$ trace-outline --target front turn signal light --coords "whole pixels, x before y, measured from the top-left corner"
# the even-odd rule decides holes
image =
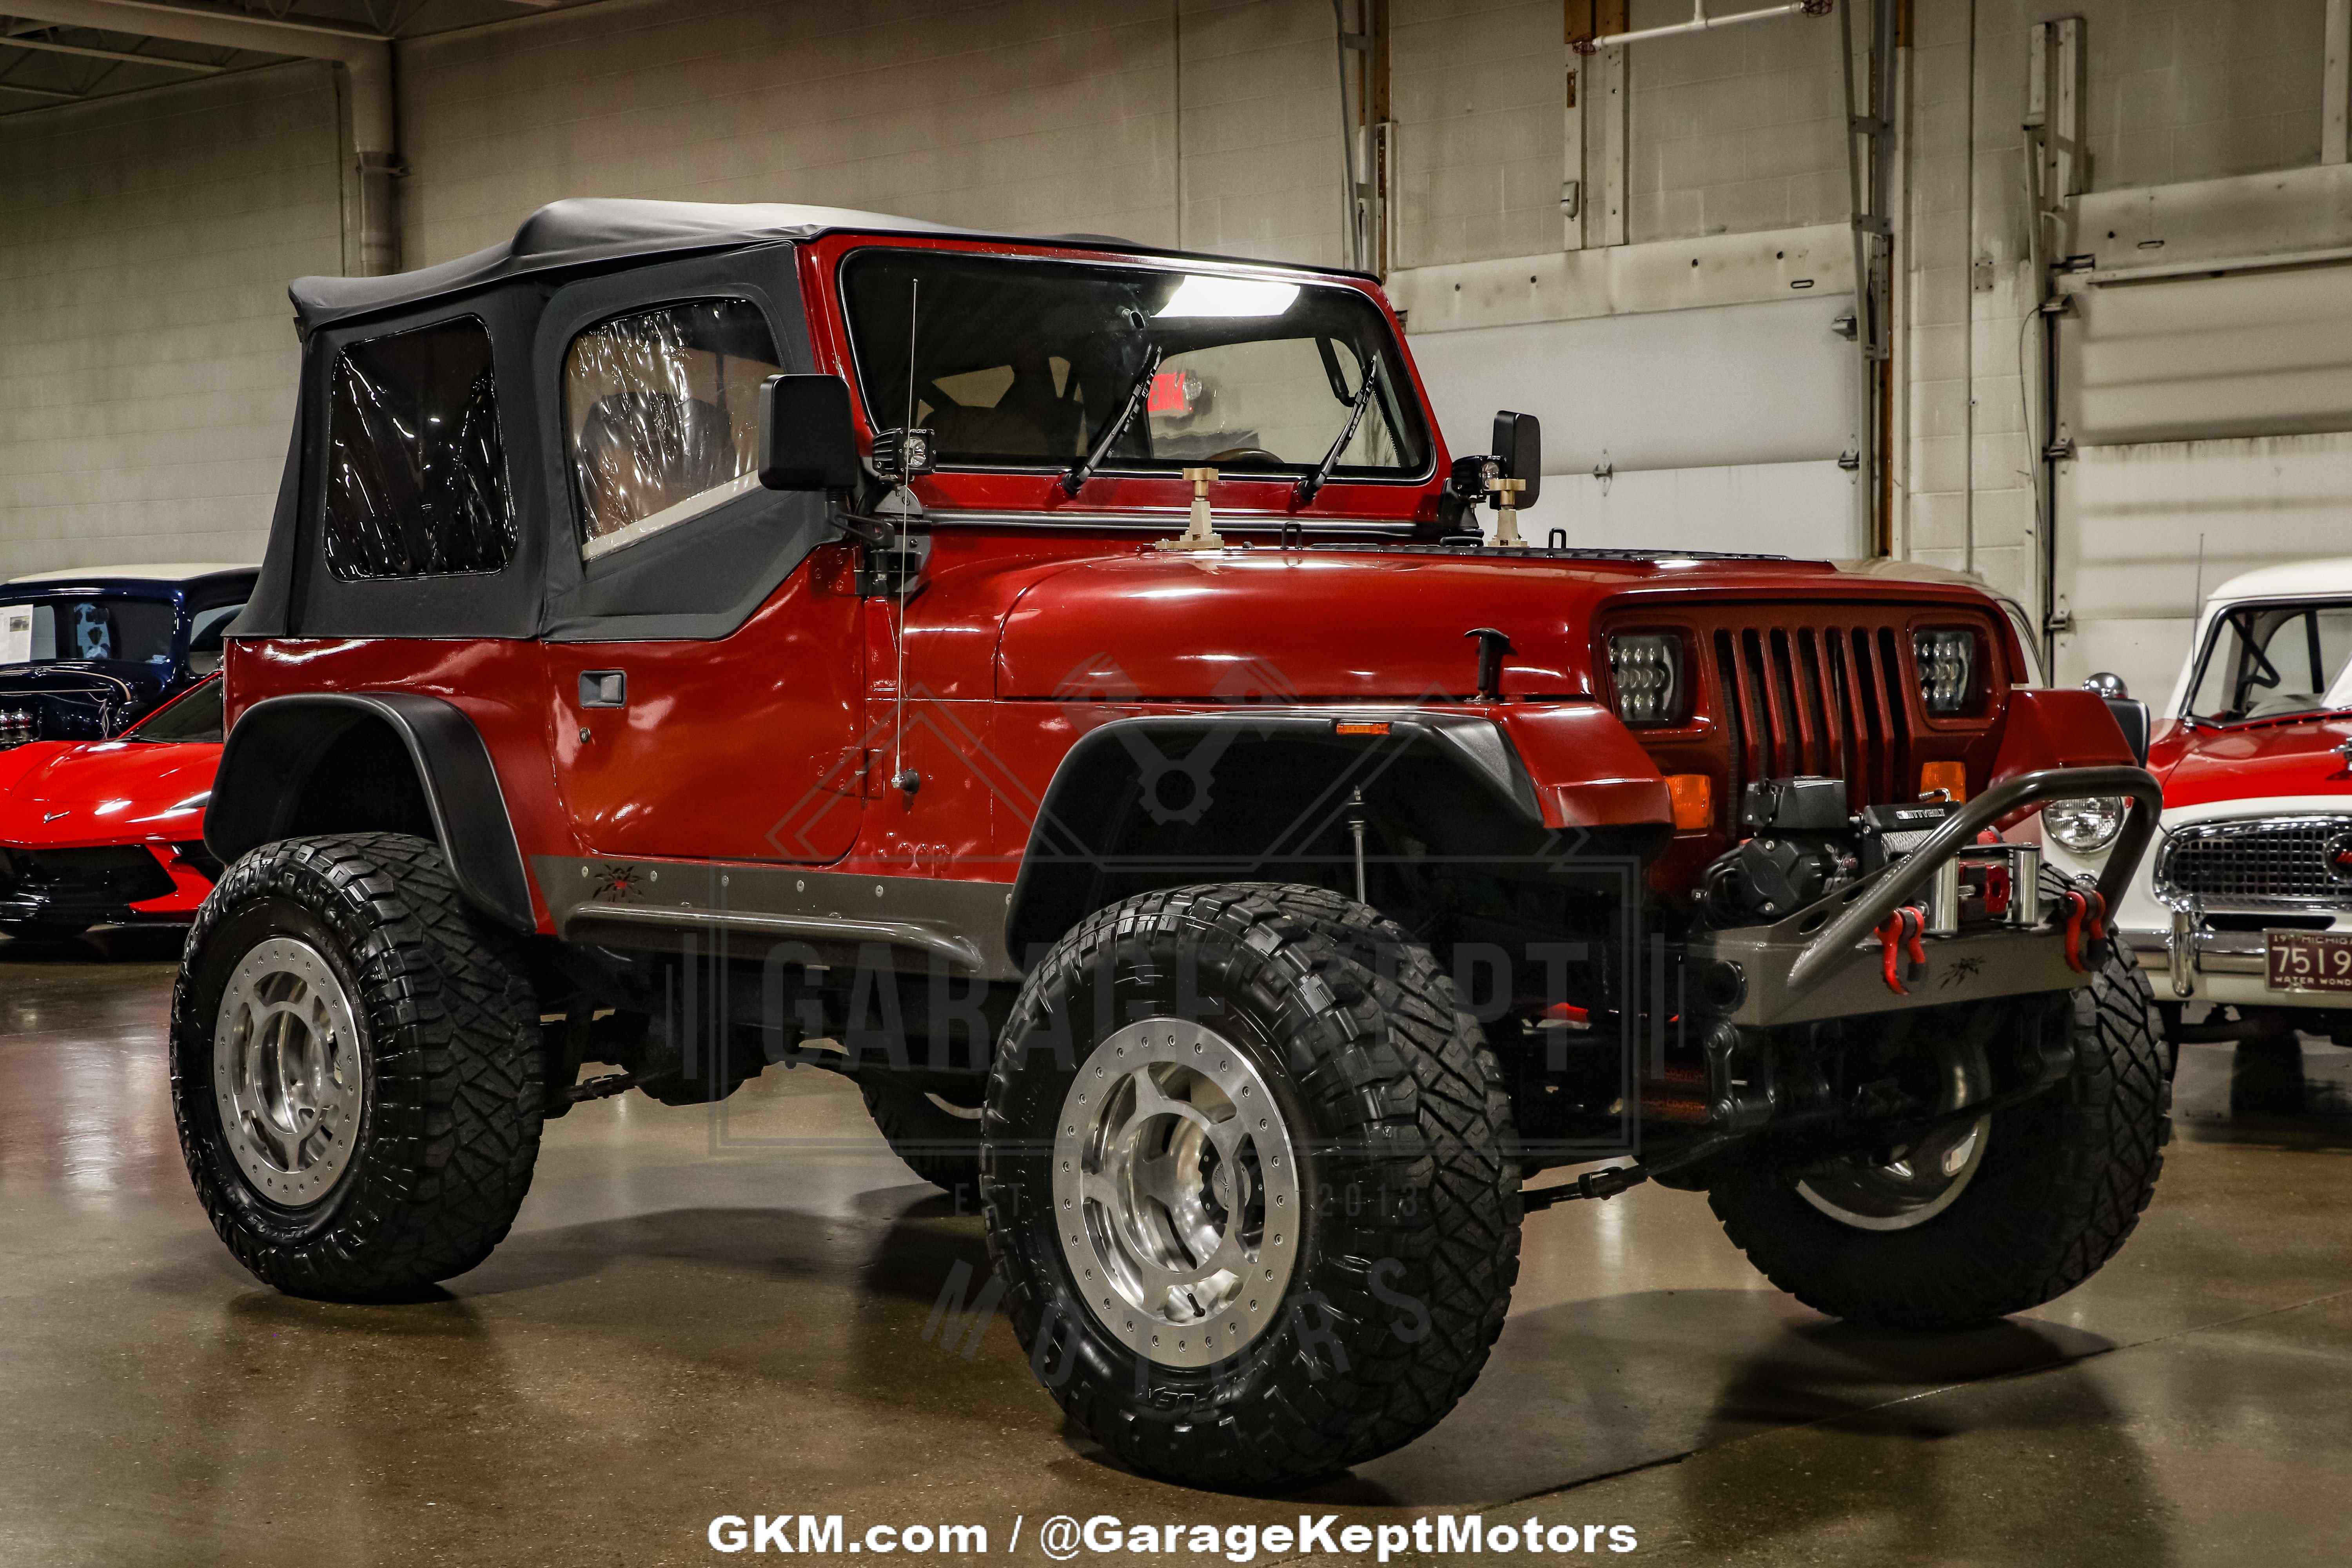
[[[1712,790],[1710,776],[1700,773],[1682,773],[1666,776],[1675,829],[1683,831],[1706,829],[1713,826]]]
[[[1968,795],[1966,768],[1962,762],[1928,762],[1921,767],[1919,785],[1921,798],[1925,798],[1941,792],[1952,802],[1964,802]]]

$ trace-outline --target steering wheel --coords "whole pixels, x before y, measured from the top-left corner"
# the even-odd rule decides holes
[[[1244,458],[1260,458],[1276,465],[1284,464],[1286,460],[1279,455],[1261,447],[1245,445],[1225,448],[1208,456],[1203,461],[1207,466]]]

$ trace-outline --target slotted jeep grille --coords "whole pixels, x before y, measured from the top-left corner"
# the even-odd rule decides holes
[[[1605,662],[1613,638],[1671,636],[1680,641],[1689,677],[1679,716],[1666,722],[1632,723],[1633,731],[1664,774],[1699,774],[1710,781],[1714,832],[1736,837],[1741,793],[1752,781],[1803,774],[1843,780],[1851,809],[1916,800],[1927,786],[1927,764],[1939,764],[1936,787],[1981,789],[1991,772],[2010,690],[2003,637],[1987,614],[1969,605],[1746,602],[1726,601],[1624,605],[1603,618],[1596,654]],[[1921,694],[1913,641],[1922,628],[1969,630],[1978,640],[1975,688],[1959,713],[1930,715]]]
[[[2158,852],[2153,879],[2158,897],[2219,908],[2270,909],[2352,905],[2352,866],[2338,864],[2337,855],[2352,855],[2352,816],[2301,816],[2200,824],[2169,831]]]
[[[1853,806],[1907,798],[1902,788],[1910,729],[1904,683],[1906,679],[1896,628],[1886,626],[1750,626],[1717,628],[1714,634],[1716,674],[1721,687],[1718,699],[1730,748],[1729,797],[1737,801],[1741,785],[1753,779],[1806,773],[1844,779]]]

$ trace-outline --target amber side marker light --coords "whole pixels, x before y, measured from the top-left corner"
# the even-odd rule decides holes
[[[1387,721],[1340,721],[1334,723],[1335,733],[1341,735],[1384,736],[1391,734],[1391,724]]]
[[[1695,830],[1709,828],[1713,824],[1711,777],[1706,774],[1683,773],[1665,776],[1673,808],[1674,823],[1677,830]]]
[[[1925,798],[1941,791],[1953,802],[1965,801],[1968,794],[1965,764],[1958,762],[1930,762],[1922,765],[1919,783],[1921,797]]]

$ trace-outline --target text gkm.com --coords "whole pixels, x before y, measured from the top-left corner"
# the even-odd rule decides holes
[[[1315,1552],[1368,1555],[1380,1563],[1408,1552],[1423,1555],[1533,1556],[1633,1552],[1640,1543],[1633,1526],[1523,1521],[1489,1522],[1481,1515],[1427,1514],[1405,1522],[1342,1525],[1338,1515],[1299,1515],[1296,1525],[1130,1522],[1108,1513],[1083,1519],[1055,1514],[1036,1528],[1033,1551],[1055,1562],[1114,1553],[1188,1556],[1247,1565],[1262,1556]],[[716,1552],[838,1557],[912,1553],[932,1559],[1022,1556],[1023,1515],[1000,1537],[983,1524],[874,1524],[852,1534],[842,1515],[719,1515],[708,1526],[708,1542]]]

